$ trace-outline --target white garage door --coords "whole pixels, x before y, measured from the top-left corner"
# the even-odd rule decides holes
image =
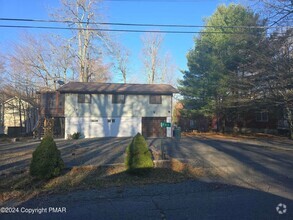
[[[134,136],[137,132],[141,132],[141,118],[127,117],[121,118],[82,118],[66,118],[66,122],[65,127],[66,133],[65,137],[78,131],[83,134],[85,138],[100,137],[129,137]]]

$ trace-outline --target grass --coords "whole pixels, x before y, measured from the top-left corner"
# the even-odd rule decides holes
[[[30,176],[28,171],[26,172],[15,174],[8,174],[0,179],[0,203],[11,201],[11,200],[21,202],[25,201],[37,195],[44,194],[59,193],[72,191],[82,189],[98,189],[110,187],[140,185],[162,183],[172,183],[181,182],[188,179],[199,178],[205,175],[205,172],[199,168],[194,168],[186,164],[184,164],[176,160],[171,160],[168,168],[155,168],[153,169],[145,175],[141,176],[130,175],[126,170],[124,166],[99,167],[91,166],[73,167],[72,169],[64,171],[61,176],[45,181],[36,180]]]

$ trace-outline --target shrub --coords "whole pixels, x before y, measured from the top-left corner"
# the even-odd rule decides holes
[[[56,144],[51,136],[45,136],[38,147],[36,149],[33,153],[32,162],[31,160],[30,169],[30,174],[40,179],[47,179],[60,175],[61,171],[64,167],[64,163],[61,157],[60,151],[57,148]]]
[[[81,137],[81,133],[79,132],[74,133],[72,135],[72,139],[79,139]]]
[[[125,164],[127,168],[127,172],[137,174],[143,173],[151,168],[153,168],[153,163],[151,154],[149,150],[148,149],[147,143],[143,136],[139,133],[133,138],[133,139],[126,149],[126,153]]]
[[[7,134],[0,134],[0,139],[1,139],[4,138],[2,139],[9,138]]]

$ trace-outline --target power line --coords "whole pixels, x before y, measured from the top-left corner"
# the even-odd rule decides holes
[[[52,23],[67,23],[72,24],[76,23],[81,24],[104,25],[121,26],[131,26],[138,27],[136,26],[143,27],[160,27],[181,28],[216,28],[231,29],[235,28],[240,29],[238,28],[251,29],[261,29],[282,28],[293,28],[293,26],[279,26],[275,27],[269,26],[225,26],[205,25],[199,25],[179,24],[160,24],[140,23],[131,23],[111,22],[88,22],[78,21],[60,20],[38,19],[18,18],[0,18],[0,20],[5,21],[27,22],[31,22]]]
[[[146,32],[153,33],[160,33],[179,34],[198,34],[196,33],[203,34],[239,34],[241,35],[246,34],[250,34],[246,32],[232,32],[206,31],[175,31],[155,30],[142,30],[122,29],[111,29],[91,28],[84,28],[64,27],[59,27],[45,26],[41,26],[21,25],[0,25],[0,28],[17,28],[36,29],[45,29],[64,30],[87,30],[92,31],[111,32],[120,32],[139,33],[148,33]]]

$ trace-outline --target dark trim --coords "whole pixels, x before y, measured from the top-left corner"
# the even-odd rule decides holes
[[[144,92],[146,93],[140,92],[96,92],[92,91],[94,92],[88,91],[68,91],[64,92],[60,91],[61,94],[68,94],[66,93],[75,94],[109,94],[116,95],[114,94],[129,95],[169,95],[173,96],[173,93],[167,93],[151,92]]]

